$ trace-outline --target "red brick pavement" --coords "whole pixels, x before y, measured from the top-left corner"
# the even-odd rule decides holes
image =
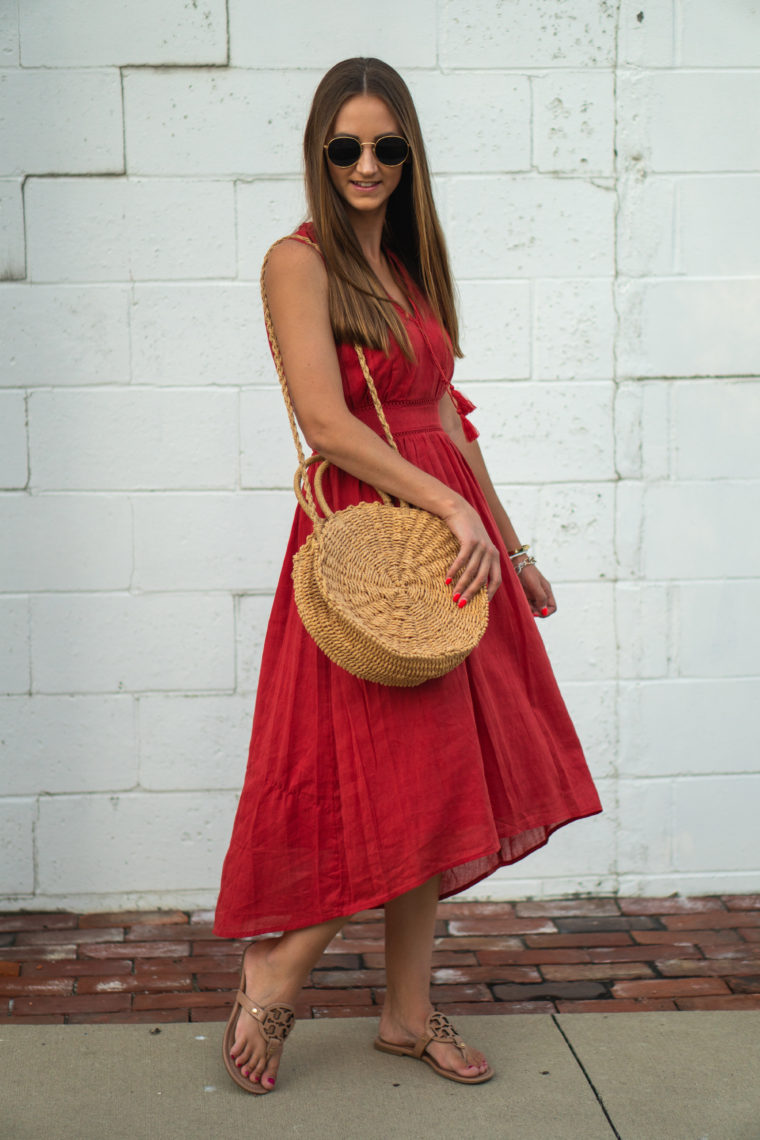
[[[432,999],[437,1008],[451,1014],[548,1013],[715,1009],[760,1009],[760,894],[689,898],[598,898],[508,903],[449,902],[440,904],[433,960]],[[19,1024],[42,1023],[220,1021],[228,1017],[230,993],[238,984],[240,955],[246,942],[214,938],[210,912],[159,911],[94,914],[49,913],[0,915],[0,1022]],[[383,912],[375,909],[353,917],[316,966],[299,1000],[298,1017],[376,1016],[384,995]]]

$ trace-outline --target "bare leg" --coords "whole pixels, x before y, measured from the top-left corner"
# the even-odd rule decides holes
[[[440,879],[438,874],[423,885],[385,903],[387,992],[380,1022],[380,1036],[395,1044],[410,1045],[423,1033],[428,1015],[433,1011],[429,993],[432,948]],[[427,1050],[439,1064],[465,1076],[472,1076],[488,1068],[484,1056],[476,1050],[471,1050],[475,1064],[468,1066],[457,1046],[432,1042]]]
[[[311,970],[331,940],[348,920],[346,916],[317,925],[285,933],[277,938],[266,938],[253,943],[245,949],[244,958],[246,993],[257,1003],[264,1006],[277,1002],[294,1003]],[[242,1011],[236,1025],[235,1041],[230,1054],[243,1075],[267,1088],[274,1087],[280,1058],[277,1054],[265,1063],[265,1042],[259,1030],[259,1022]]]

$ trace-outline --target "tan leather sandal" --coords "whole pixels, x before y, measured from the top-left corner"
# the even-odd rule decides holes
[[[460,1083],[473,1084],[485,1082],[495,1074],[490,1065],[486,1071],[471,1077],[464,1076],[442,1066],[426,1051],[429,1044],[434,1041],[454,1045],[461,1051],[466,1062],[474,1064],[474,1058],[469,1048],[458,1034],[448,1018],[442,1013],[435,1011],[427,1019],[425,1031],[416,1041],[413,1046],[403,1046],[388,1042],[378,1035],[374,1042],[374,1048],[394,1055],[411,1057],[427,1063],[438,1075]]]
[[[233,1002],[233,1007],[224,1032],[222,1049],[224,1063],[228,1073],[235,1083],[246,1092],[257,1094],[269,1093],[271,1089],[262,1087],[260,1082],[254,1082],[243,1076],[230,1053],[235,1039],[236,1026],[242,1009],[260,1023],[260,1031],[266,1043],[265,1058],[267,1062],[275,1054],[282,1051],[283,1045],[295,1022],[295,1009],[287,1003],[274,1003],[268,1006],[261,1006],[251,1000],[245,992],[245,973],[243,960],[240,985]]]

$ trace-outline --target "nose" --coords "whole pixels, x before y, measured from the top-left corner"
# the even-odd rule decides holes
[[[362,143],[361,155],[356,165],[356,171],[363,176],[376,173],[378,168],[373,148],[370,143]]]

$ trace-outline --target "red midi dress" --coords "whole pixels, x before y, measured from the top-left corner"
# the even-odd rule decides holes
[[[367,349],[368,364],[401,455],[463,495],[478,511],[502,555],[503,582],[490,604],[489,625],[480,643],[464,662],[446,675],[409,689],[361,681],[328,660],[306,631],[295,606],[291,578],[292,557],[311,532],[310,518],[297,506],[264,642],[245,780],[222,873],[214,930],[221,937],[242,937],[304,927],[382,904],[441,873],[439,897],[455,894],[544,845],[554,829],[603,810],[528,603],[480,487],[467,461],[442,427],[437,406],[448,387],[470,439],[477,433],[464,414],[473,407],[449,386],[454,362],[448,338],[417,293],[414,315],[403,317],[417,361],[409,362],[392,339],[389,354]],[[383,435],[352,345],[337,345],[346,403],[353,414]],[[372,487],[332,465],[323,480],[333,510],[378,496]],[[307,223],[297,233],[314,236]]]

